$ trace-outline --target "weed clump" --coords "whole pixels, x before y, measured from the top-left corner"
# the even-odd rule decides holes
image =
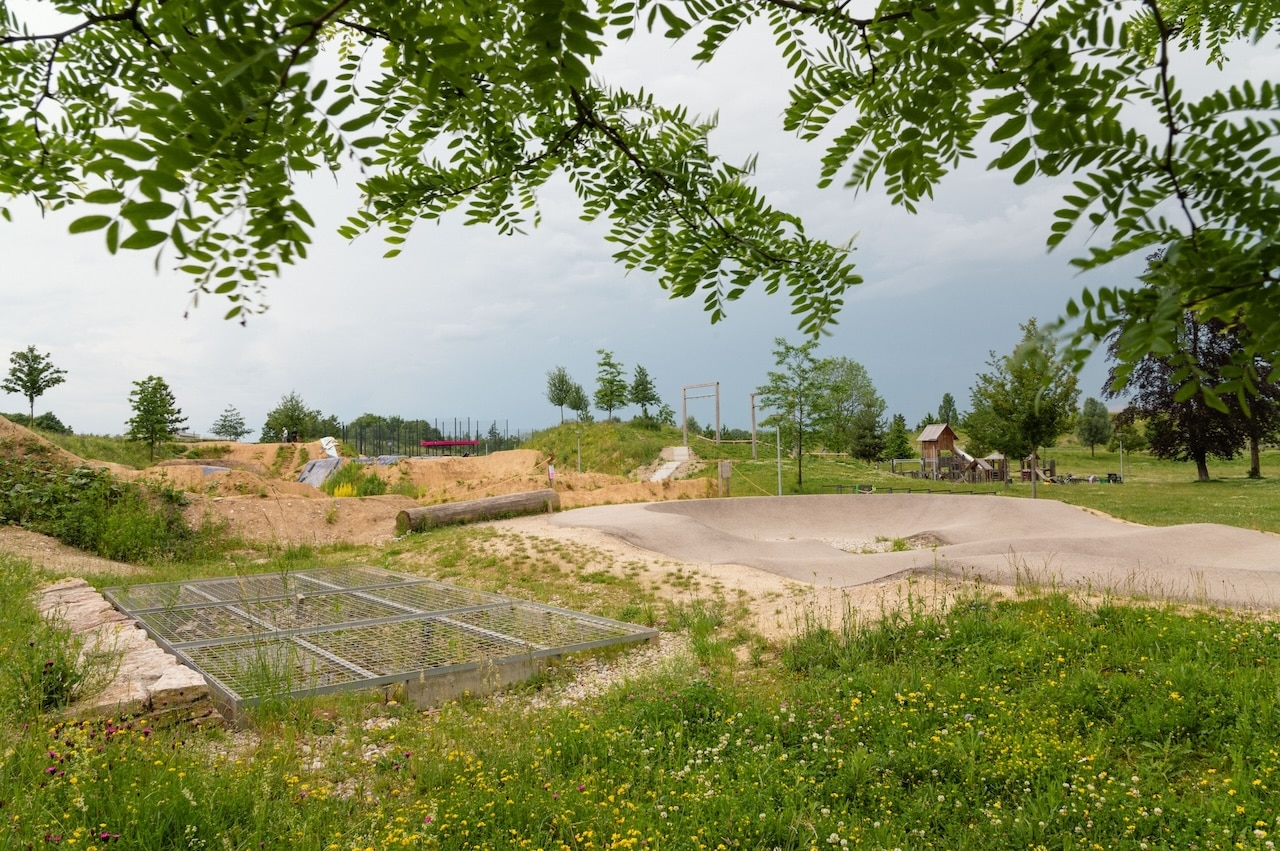
[[[387,491],[387,484],[384,479],[367,471],[363,465],[356,463],[344,463],[337,471],[322,483],[321,490],[332,497],[360,497],[384,495]]]
[[[160,558],[186,558],[194,555],[208,536],[193,531],[186,523],[181,510],[187,500],[181,492],[156,483],[133,483],[118,481],[106,471],[85,466],[65,467],[42,458],[0,458],[0,522],[16,525],[51,536],[68,545],[117,561],[138,562]]]

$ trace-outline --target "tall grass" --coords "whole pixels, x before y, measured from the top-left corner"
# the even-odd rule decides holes
[[[105,685],[114,675],[116,658],[111,648],[87,647],[82,639],[74,635],[62,620],[62,613],[55,612],[48,618],[40,616],[34,603],[38,582],[31,563],[0,553],[0,666],[0,714],[23,724],[36,720],[43,714],[65,709],[87,694],[91,694]]]
[[[1092,608],[1057,594],[1002,602],[974,594],[944,612],[922,606],[851,630],[812,627],[783,648],[783,664],[742,671],[723,658],[704,666],[689,658],[621,680],[601,695],[564,701],[531,690],[500,702],[467,698],[426,714],[387,699],[328,698],[263,716],[250,736],[229,738],[216,731],[150,730],[129,718],[21,726],[5,717],[0,792],[11,842],[26,845],[299,849],[436,848],[785,848],[1271,848],[1280,797],[1280,631],[1267,621],[1106,604]],[[688,611],[690,628],[704,629],[709,611]]]

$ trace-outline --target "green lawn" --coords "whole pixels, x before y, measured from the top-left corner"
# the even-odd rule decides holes
[[[1273,849],[1280,813],[1280,629],[1267,617],[1080,599],[1027,586],[1003,600],[975,588],[957,599],[923,580],[873,622],[846,616],[837,627],[816,614],[787,638],[770,640],[750,632],[739,601],[683,572],[667,580],[692,598],[667,605],[641,568],[584,545],[535,541],[480,528],[449,528],[374,547],[297,548],[271,553],[219,548],[199,559],[158,561],[126,581],[154,581],[195,574],[292,571],[323,564],[372,564],[657,626],[670,647],[679,636],[689,648],[594,693],[575,688],[583,674],[572,664],[558,665],[503,700],[470,697],[426,711],[399,702],[394,691],[268,703],[251,715],[245,731],[157,727],[140,718],[67,719],[59,713],[66,700],[110,670],[110,660],[82,657],[72,636],[36,616],[30,594],[46,578],[25,560],[0,555],[0,848],[376,851],[387,849],[645,849],[1093,849]],[[1143,522],[1227,522],[1276,530],[1271,479],[1245,479],[1243,465],[1214,464],[1215,481],[1197,485],[1188,467],[1126,457],[1126,484],[1040,487],[1040,498],[1062,498]],[[835,457],[805,458],[805,493],[860,482],[884,489],[924,483]],[[774,459],[751,460],[749,446],[725,446],[717,454],[734,459],[733,494],[743,497],[777,491]],[[1066,447],[1045,454],[1076,475],[1117,470],[1118,459]],[[786,464],[783,492],[799,492],[795,464]],[[998,492],[1029,497],[1022,484]],[[89,576],[99,586],[127,579]],[[1264,473],[1280,460],[1268,452]]]

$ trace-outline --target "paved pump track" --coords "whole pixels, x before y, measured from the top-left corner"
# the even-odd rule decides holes
[[[681,562],[745,566],[811,585],[842,588],[927,572],[1009,585],[1020,580],[1236,607],[1272,607],[1280,605],[1280,535],[1212,524],[1147,527],[1124,522],[1053,500],[972,495],[860,494],[693,500],[583,508],[554,515],[553,525],[596,529]],[[831,542],[900,539],[912,547],[898,552],[851,552]]]
[[[490,685],[503,685],[528,676],[542,661],[565,653],[656,638],[657,630],[365,566],[354,566],[117,587],[103,593],[112,604],[137,620],[158,643],[203,675],[219,698],[220,708],[233,714],[270,697],[293,697],[377,686],[404,685],[412,699],[431,703]]]

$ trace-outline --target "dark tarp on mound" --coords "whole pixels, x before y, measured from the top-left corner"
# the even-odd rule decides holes
[[[343,458],[323,458],[307,462],[300,473],[297,481],[319,488],[327,478],[341,466]]]

